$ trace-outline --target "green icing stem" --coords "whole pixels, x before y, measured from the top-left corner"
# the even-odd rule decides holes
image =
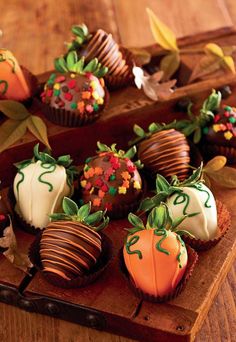
[[[25,177],[24,173],[20,170],[18,172],[21,177],[21,178],[18,182],[16,186],[17,192],[19,192],[19,185],[24,181]]]
[[[208,203],[210,199],[210,193],[206,190],[202,189],[201,184],[196,184],[191,186],[189,186],[194,188],[201,192],[203,192],[207,194],[207,198],[204,204],[205,207],[207,208],[211,208],[211,205]]]
[[[170,252],[165,249],[161,247],[162,242],[167,238],[167,231],[164,229],[158,228],[154,230],[154,234],[157,236],[163,236],[158,242],[156,245],[157,250],[168,255],[170,255]]]
[[[186,200],[186,203],[183,210],[183,215],[187,215],[187,212],[186,211],[188,207],[190,200],[190,199],[189,195],[185,194],[186,193],[182,193],[177,196],[176,197],[173,203],[175,205],[181,204],[185,202]],[[178,199],[182,198],[184,199],[180,200]]]
[[[180,261],[181,256],[185,253],[185,249],[181,252],[181,247],[180,248],[180,252],[177,256],[177,260],[179,264],[179,268],[182,268],[181,259]],[[179,237],[178,233],[176,237],[177,239],[180,243],[182,247],[186,248],[185,247],[185,244],[181,237],[180,235]]]
[[[4,88],[2,92],[0,93],[3,95],[7,92],[8,86],[8,82],[5,80],[0,80],[0,84],[4,84]]]
[[[45,174],[49,174],[54,172],[56,168],[56,165],[50,164],[49,165],[46,163],[42,163],[41,165],[44,169],[48,170],[52,167],[53,167],[52,170],[43,172],[38,178],[38,181],[49,186],[49,191],[50,193],[53,189],[53,185],[50,183],[42,179],[42,178]],[[47,165],[49,166],[46,166]]]
[[[132,246],[138,242],[140,238],[140,237],[136,235],[137,236],[133,236],[129,241],[127,241],[125,246],[126,248],[127,253],[132,255],[133,254],[137,254],[140,260],[141,258],[142,260],[142,254],[140,250],[135,250],[131,251],[130,248]]]

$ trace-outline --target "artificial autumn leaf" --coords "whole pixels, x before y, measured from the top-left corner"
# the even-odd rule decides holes
[[[221,68],[221,63],[222,59],[216,56],[212,55],[206,55],[208,56],[204,56],[195,67],[193,70],[188,82],[189,83],[190,83],[197,79],[201,78],[214,72],[215,72]]]
[[[164,23],[160,21],[151,9],[147,8],[146,10],[148,15],[151,29],[153,36],[155,40],[163,49],[173,51],[178,51],[178,48],[175,35]]]
[[[178,69],[180,64],[180,56],[178,52],[173,52],[169,54],[162,58],[160,65],[160,70],[162,70],[164,72],[163,81],[169,80]]]
[[[223,67],[224,67],[233,73],[235,73],[235,66],[233,58],[230,56],[224,56],[222,61]]]
[[[214,43],[211,43],[207,44],[204,48],[204,49],[206,53],[207,54],[214,55],[220,57],[224,57],[224,53],[221,47]]]
[[[0,126],[0,153],[16,142],[21,138],[23,137],[26,132],[27,128],[27,119],[23,120],[14,120],[10,119],[6,121]]]
[[[231,56],[236,50],[236,46],[234,45],[232,46],[226,46],[222,47],[222,49],[224,53],[224,55],[229,56]]]
[[[41,118],[37,116],[33,115],[31,115],[27,120],[27,127],[32,134],[40,141],[51,150],[51,148],[48,139],[47,132],[47,128],[45,124]]]
[[[140,48],[129,48],[129,49],[133,54],[135,57],[135,61],[138,66],[141,66],[147,64],[151,61],[151,55],[147,50]]]
[[[225,166],[219,170],[214,172],[207,172],[207,176],[211,179],[215,181],[218,185],[228,188],[236,188],[236,169],[233,169],[235,168]]]
[[[204,166],[203,171],[207,173],[218,171],[224,167],[227,161],[227,158],[224,156],[217,156],[212,159]]]
[[[18,120],[23,120],[27,118],[30,114],[23,104],[20,103],[16,101],[6,100],[1,100],[0,103],[0,112],[1,112],[9,118],[11,119]]]

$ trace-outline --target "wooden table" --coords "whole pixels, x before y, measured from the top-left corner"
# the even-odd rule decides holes
[[[9,0],[6,5],[0,1],[0,16],[1,28],[4,32],[1,45],[12,50],[20,61],[27,67],[35,73],[40,73],[52,68],[53,58],[62,52],[62,42],[69,38],[69,29],[72,23],[85,22],[92,30],[101,27],[112,33],[119,42],[126,46],[140,46],[153,44],[153,40],[149,30],[145,7],[149,6],[158,14],[159,18],[166,22],[176,33],[178,37],[182,39],[186,36],[208,32],[209,38],[216,30],[226,32],[231,30],[236,20],[236,5],[234,0],[185,0],[136,0],[134,5],[134,0],[91,0],[87,2],[83,0],[64,1],[58,0],[43,0],[39,2],[30,0]],[[0,304],[1,309],[0,334],[2,341],[93,341],[129,341],[128,339],[86,328],[74,324],[48,317],[26,312],[4,304]],[[211,309],[203,326],[196,339],[197,342],[208,341],[236,341],[236,263],[234,263]]]

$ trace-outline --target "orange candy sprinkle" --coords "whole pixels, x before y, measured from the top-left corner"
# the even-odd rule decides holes
[[[131,177],[132,176],[128,173],[130,172],[125,171],[124,170],[121,174],[122,177],[125,181],[130,179]]]
[[[95,198],[93,201],[93,206],[100,206],[101,202],[101,199],[99,198]]]

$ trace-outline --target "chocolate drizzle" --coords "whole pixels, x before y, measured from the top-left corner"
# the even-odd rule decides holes
[[[189,169],[188,165],[190,161],[189,153],[190,149],[187,140],[183,134],[173,129],[169,129],[154,133],[151,137],[140,142],[138,146],[138,156],[145,167],[149,171],[154,178],[157,172],[161,174],[165,177],[169,178],[173,175],[178,175],[179,180],[183,180],[187,178]]]
[[[96,262],[101,252],[101,236],[92,229],[80,222],[66,221],[56,221],[49,224],[43,233],[40,244],[40,254],[44,272],[48,272],[56,274],[60,276],[64,279],[72,279],[76,277],[87,273]]]

